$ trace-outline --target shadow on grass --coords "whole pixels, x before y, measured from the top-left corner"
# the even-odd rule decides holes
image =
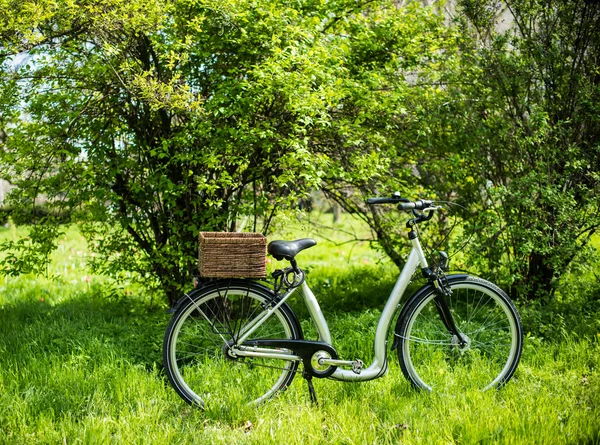
[[[128,300],[114,301],[98,297],[97,292],[80,292],[68,298],[57,299],[54,291],[40,293],[31,292],[0,307],[0,346],[11,352],[9,357],[24,362],[30,357],[50,354],[55,357],[70,356],[74,354],[85,354],[91,362],[103,360],[109,355],[134,364],[142,365],[147,368],[153,368],[162,358],[162,339],[169,317],[163,309],[151,312],[141,303],[132,298]]]
[[[44,358],[52,363],[78,361],[91,369],[100,364],[118,361],[151,370],[162,367],[162,345],[164,333],[170,317],[163,309],[152,311],[141,300],[131,296],[118,300],[107,298],[100,289],[94,287],[82,289],[75,286],[52,284],[45,288],[41,285],[23,283],[6,289],[5,305],[0,306],[0,350],[5,352],[0,358],[0,364],[16,366],[19,370],[27,368],[29,363]],[[349,312],[366,311],[372,308],[382,309],[394,283],[394,277],[389,273],[382,277],[380,270],[373,268],[346,268],[342,270],[315,270],[309,277],[310,283],[326,314],[334,316]],[[291,304],[301,318],[306,315],[305,305],[298,298]]]
[[[7,298],[8,302],[0,307],[0,388],[0,425],[15,416],[3,413],[15,412],[28,419],[46,418],[54,419],[67,417],[77,419],[84,418],[94,412],[100,415],[113,409],[132,411],[141,401],[165,396],[167,383],[161,375],[162,363],[162,339],[169,317],[164,311],[149,312],[145,306],[133,299],[113,301],[101,298],[93,291],[70,292],[67,297],[59,296],[56,289],[41,293],[38,289],[19,289]]]

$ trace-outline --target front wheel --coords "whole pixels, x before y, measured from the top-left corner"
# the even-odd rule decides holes
[[[186,295],[171,319],[165,334],[163,350],[164,365],[169,379],[177,393],[187,402],[210,410],[263,402],[288,386],[291,382],[298,367],[298,362],[271,358],[255,357],[238,357],[230,351],[248,323],[275,304],[277,300],[272,291],[256,283],[246,280],[221,280]],[[302,339],[302,332],[296,317],[287,305],[283,304],[273,312],[255,331],[252,338],[269,339]]]
[[[484,390],[501,387],[512,377],[519,362],[523,343],[520,317],[513,303],[503,291],[493,284],[478,278],[463,276],[457,279],[450,278],[451,297],[445,297],[461,339],[451,333],[443,321],[436,300],[436,294],[432,287],[416,294],[407,303],[401,314],[395,334],[401,368],[405,376],[415,387],[438,391],[469,387]]]

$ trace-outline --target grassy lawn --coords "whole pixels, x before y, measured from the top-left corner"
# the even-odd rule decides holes
[[[513,380],[501,391],[431,394],[413,391],[401,373],[395,353],[390,355],[390,372],[379,380],[362,383],[342,383],[326,380],[314,381],[321,406],[311,405],[304,380],[298,375],[287,392],[258,408],[236,406],[217,412],[204,412],[187,406],[170,387],[162,369],[162,339],[170,315],[138,289],[126,287],[118,292],[109,292],[104,279],[89,275],[84,266],[89,254],[81,237],[71,228],[60,243],[51,272],[57,277],[51,280],[37,277],[0,278],[0,443],[13,444],[193,443],[354,444],[364,443],[447,444],[503,443],[510,444],[600,444],[600,325],[595,311],[571,311],[575,315],[545,314],[534,308],[522,308],[526,337],[522,360]],[[301,266],[309,266],[309,280],[325,311],[339,352],[343,358],[371,359],[374,330],[383,304],[394,283],[397,269],[364,242],[337,245],[324,239],[346,240],[349,235],[339,230],[309,229],[306,225],[296,224],[288,230],[296,237],[318,234],[319,245],[297,257]],[[344,230],[355,232],[359,238],[365,236],[363,226],[345,221]],[[301,317],[307,314],[297,296],[291,303]],[[560,332],[552,330],[554,317],[562,319]],[[2,230],[0,238],[12,237],[11,230]],[[303,328],[310,333],[310,322],[303,318]]]

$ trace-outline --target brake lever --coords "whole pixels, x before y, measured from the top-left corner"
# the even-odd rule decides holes
[[[424,222],[429,220],[433,217],[434,211],[438,210],[442,208],[441,206],[431,206],[419,211],[415,209],[412,210],[413,215],[417,218],[417,222]]]

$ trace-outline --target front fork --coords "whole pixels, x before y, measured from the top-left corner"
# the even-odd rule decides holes
[[[449,306],[448,301],[452,294],[452,291],[441,269],[435,272],[428,268],[422,271],[433,286],[436,294],[434,298],[434,302],[439,315],[446,329],[458,340],[458,344],[462,347],[467,345],[467,339],[461,334],[456,325]]]
[[[426,217],[413,211],[417,217],[406,222],[409,230],[408,236],[414,248],[419,254],[423,275],[434,288],[436,295],[434,299],[435,304],[441,319],[447,330],[457,339],[458,343],[461,347],[467,345],[467,340],[459,331],[456,325],[448,304],[447,299],[452,295],[452,291],[443,271],[448,269],[448,257],[446,253],[442,251],[438,252],[440,256],[439,260],[439,264],[432,269],[428,265],[419,241],[418,233],[414,230],[414,226],[420,221],[425,221],[431,218],[432,212]]]

